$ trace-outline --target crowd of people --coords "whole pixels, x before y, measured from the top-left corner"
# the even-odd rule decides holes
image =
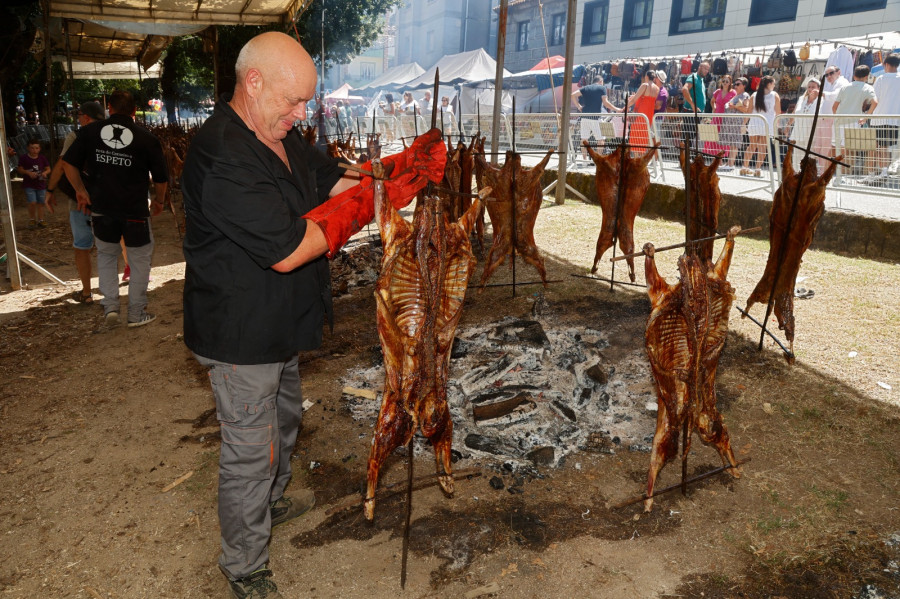
[[[737,169],[741,176],[760,177],[774,137],[782,136],[804,147],[811,133],[811,119],[802,118],[781,120],[782,126],[776,125],[776,116],[781,115],[783,102],[776,88],[776,78],[766,75],[755,81],[756,89],[751,91],[748,77],[719,76],[717,88],[708,98],[705,82],[711,66],[703,60],[684,81],[679,93],[684,101],[680,112],[695,113],[716,129],[718,141],[703,141],[702,149],[710,154],[724,153],[719,168],[726,171]],[[813,115],[821,93],[821,116],[900,114],[900,78],[897,73],[900,53],[892,53],[883,60],[884,73],[869,85],[870,67],[862,63],[855,68],[850,82],[846,79],[837,65],[826,66],[824,89],[820,89],[819,79],[810,75],[802,82],[800,94],[790,114]],[[898,143],[898,119],[823,118],[819,121],[812,145],[821,171],[826,165],[827,159],[845,151],[853,159],[860,160],[859,152],[845,149],[848,128],[872,127],[876,130],[877,148],[875,159],[878,171],[873,178],[886,177],[890,159],[890,148]],[[652,143],[654,135],[647,127],[648,122],[652,126],[656,113],[672,111],[665,71],[648,70],[643,73],[640,86],[627,99],[627,112],[644,114],[648,119],[636,121],[631,125],[629,140],[634,147],[646,147]],[[626,107],[613,104],[602,76],[597,75],[590,83],[573,92],[572,100],[587,117],[580,119],[581,140],[602,141],[600,126],[603,113],[622,113]],[[696,125],[689,123],[691,139],[697,135]]]

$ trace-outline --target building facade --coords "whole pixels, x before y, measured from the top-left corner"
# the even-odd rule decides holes
[[[406,0],[390,18],[390,24],[396,27],[396,58],[392,60],[390,66],[415,62],[427,70],[443,57],[484,47],[494,56],[496,52],[489,49],[492,19],[496,28],[496,15],[490,10],[495,0],[460,0],[456,3],[443,0]]]
[[[550,56],[565,55],[565,47],[568,0],[550,0],[540,3],[536,0],[511,0],[508,4],[507,31],[504,67],[513,73],[528,70],[547,56],[548,50]]]
[[[574,59],[576,63],[593,63],[605,60],[632,57],[680,56],[762,46],[788,41],[827,40],[900,30],[900,0],[579,0],[577,7]],[[545,36],[550,55],[565,54],[565,16],[568,5],[567,0],[548,0],[543,3],[543,30],[537,0],[510,0],[507,27],[505,67],[514,72],[529,69],[546,55],[544,40]]]

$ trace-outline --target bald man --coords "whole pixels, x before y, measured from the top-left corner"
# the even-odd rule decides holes
[[[316,349],[321,344],[325,317],[332,318],[330,271],[324,254],[333,255],[348,238],[374,217],[371,187],[360,186],[357,178],[345,175],[338,163],[308,144],[294,127],[295,122],[306,118],[306,105],[315,94],[316,72],[312,59],[297,41],[282,33],[268,32],[253,38],[241,51],[236,63],[236,84],[233,94],[223,96],[192,142],[184,165],[182,186],[187,223],[185,240],[184,341],[200,363],[208,368],[221,428],[221,446],[218,493],[222,551],[218,564],[228,579],[230,596],[241,599],[280,597],[268,566],[271,529],[311,509],[316,499],[310,490],[293,491],[291,498],[283,493],[291,477],[290,459],[303,413],[297,351]],[[427,181],[405,163],[406,153],[394,159],[392,203],[408,202]],[[439,156],[444,156],[439,131],[421,136],[407,152],[420,151],[425,139]],[[395,179],[403,178],[407,185],[398,185]],[[442,162],[433,169],[444,172]]]

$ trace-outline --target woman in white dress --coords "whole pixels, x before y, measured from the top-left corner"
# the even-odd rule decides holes
[[[804,148],[808,144],[813,119],[820,90],[819,81],[813,77],[808,77],[804,83],[805,92],[798,100],[793,114],[811,115],[808,117],[793,119],[793,127],[790,137],[791,141]],[[831,140],[831,124],[829,120],[827,130],[823,126],[827,119],[819,119],[811,150],[824,156],[829,155]],[[798,169],[803,155],[799,148],[795,148],[793,155],[794,166]],[[825,158],[816,157],[819,172],[823,172],[828,163]],[[823,95],[822,106],[825,107],[826,99]]]
[[[771,76],[765,76],[761,80],[757,90],[750,99],[751,115],[756,114],[762,115],[765,119],[753,118],[749,119],[748,128],[749,144],[744,156],[743,168],[739,171],[741,175],[752,175],[758,177],[762,176],[760,168],[766,156],[766,147],[768,143],[768,137],[774,130],[774,116],[781,114],[780,97],[774,90],[775,82]],[[757,153],[760,157],[756,160]]]

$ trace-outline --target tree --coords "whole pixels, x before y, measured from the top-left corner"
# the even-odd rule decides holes
[[[211,97],[214,85],[212,63],[212,56],[203,52],[203,40],[196,35],[178,37],[167,47],[162,62],[162,73],[160,79],[160,86],[169,122],[176,122],[175,107],[179,105],[189,107],[195,110],[200,107],[200,102]]]
[[[230,91],[235,84],[234,65],[239,51],[247,41],[256,35],[265,31],[276,30],[285,32],[298,39],[321,68],[322,40],[322,15],[323,3],[325,10],[324,30],[325,56],[326,69],[336,64],[345,64],[366,49],[372,46],[383,30],[385,13],[390,9],[400,4],[401,0],[314,0],[293,26],[286,29],[282,24],[263,27],[247,26],[218,26],[218,56],[219,70],[217,74],[221,91]]]
[[[16,96],[23,87],[27,76],[32,71],[24,65],[31,56],[29,51],[34,42],[38,24],[41,18],[41,12],[38,0],[7,0],[0,9],[0,85],[7,131],[15,131],[15,116]]]

